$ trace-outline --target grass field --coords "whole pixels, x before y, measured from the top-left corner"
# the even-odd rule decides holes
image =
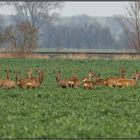
[[[131,77],[131,75],[136,69],[140,70],[140,61],[132,61],[110,60],[84,60],[48,59],[30,59],[26,60],[6,59],[0,59],[0,76],[4,78],[4,74],[3,70],[7,67],[11,69],[12,71],[16,68],[21,70],[22,77],[25,76],[26,69],[30,67],[34,68],[41,67],[46,69],[46,73],[44,81],[40,89],[29,90],[25,90],[17,88],[12,90],[8,90],[0,89],[0,137],[5,138],[98,138],[121,138],[135,138],[140,137],[140,84],[134,88],[121,88],[123,89],[104,87],[97,87],[92,90],[85,90],[81,87],[78,89],[62,89],[57,87],[54,76],[53,70],[61,70],[63,77],[68,78],[70,75],[72,70],[79,70],[78,77],[81,79],[86,75],[89,69],[91,69],[97,73],[101,73],[101,77],[105,78],[113,74],[118,71],[119,66],[126,66],[128,70],[127,77]]]

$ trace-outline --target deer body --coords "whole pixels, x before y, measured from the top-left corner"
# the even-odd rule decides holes
[[[78,88],[80,86],[80,82],[76,75],[73,74],[69,81],[68,82],[69,86],[71,87]]]
[[[2,83],[2,87],[5,89],[11,89],[16,87],[16,82],[8,79],[4,79]]]
[[[116,87],[134,87],[137,83],[138,80],[140,76],[140,73],[135,73],[133,77],[131,78],[133,79],[120,79],[116,81]]]
[[[87,89],[91,89],[90,90],[94,88],[94,82],[92,81],[85,81],[83,84],[83,88],[87,90]]]
[[[61,79],[60,72],[61,71],[59,71],[56,76],[55,78],[58,86],[63,88],[67,88],[69,85],[69,80],[63,79]]]
[[[105,80],[100,78],[100,74],[97,76],[96,74],[94,84],[96,86],[105,86]]]
[[[93,78],[95,76],[94,72],[90,70],[89,71],[86,77],[85,76],[82,82],[83,82],[83,83],[87,81],[90,81],[92,77]]]
[[[9,70],[5,70],[6,74],[6,78],[2,80],[2,82],[1,86],[5,89],[11,89],[16,87],[16,82],[12,80],[10,80],[10,75],[11,71]]]
[[[106,79],[104,82],[105,85],[110,87],[114,87],[117,85],[115,85],[117,80],[121,80],[125,78],[126,72],[126,68],[124,67],[120,67],[119,70],[119,74],[116,74],[116,76],[112,76]]]
[[[116,87],[134,87],[136,84],[136,80],[134,79],[124,79],[116,81]]]
[[[105,85],[111,87],[113,87],[114,84],[117,79],[116,77],[110,77],[108,78],[104,81],[104,83]]]
[[[31,77],[28,82],[27,84],[27,88],[34,88],[32,89],[37,88],[39,88],[42,83],[44,76],[44,71],[41,69],[39,69],[35,72],[37,72],[37,76],[35,77]]]
[[[95,85],[98,86],[105,86],[105,80],[103,79],[99,79],[95,81]]]
[[[93,71],[89,70],[88,75],[84,78],[82,82],[83,84],[83,88],[87,90],[87,89],[91,89],[90,90],[94,88],[94,83],[95,82],[91,81],[91,77],[92,79],[95,75]]]
[[[32,76],[32,69],[29,69],[28,74],[27,72],[27,77],[22,79],[18,79],[17,85],[21,88],[28,88],[28,84],[27,84],[31,78]]]

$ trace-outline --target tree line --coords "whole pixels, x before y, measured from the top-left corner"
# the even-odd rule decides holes
[[[87,16],[87,20],[80,19],[79,25],[73,22],[66,24],[58,24],[56,22],[59,18],[58,12],[54,11],[57,9],[60,9],[65,5],[61,2],[5,2],[1,2],[0,7],[7,5],[12,6],[16,10],[16,14],[13,18],[14,23],[5,27],[3,26],[2,17],[0,19],[1,20],[0,25],[0,45],[7,44],[9,51],[17,57],[25,57],[35,50],[35,49],[39,47],[48,48],[55,48],[59,50],[63,48],[82,49],[120,49],[128,49],[133,48],[139,51],[140,49],[140,11],[140,2],[133,2],[129,3],[127,10],[128,16],[120,17],[116,17],[116,22],[119,22],[124,30],[121,32],[117,38],[111,30],[111,27],[107,26],[102,26],[97,22],[92,23]],[[73,17],[76,18],[78,17]]]
[[[56,24],[58,25],[52,24],[48,24],[46,27],[42,28],[42,35],[41,44],[40,42],[41,47],[63,49],[63,48],[74,49],[116,49],[127,49],[128,45],[126,44],[127,40],[127,39],[124,32],[121,33],[117,39],[115,35],[116,34],[113,34],[110,28],[106,26],[104,27],[102,26],[98,23],[86,24],[82,24],[82,23],[77,25],[63,24]]]

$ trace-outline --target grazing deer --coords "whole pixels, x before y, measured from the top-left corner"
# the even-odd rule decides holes
[[[2,80],[2,87],[5,89],[11,89],[16,87],[16,82],[12,80],[10,80],[10,76],[11,70],[5,70],[6,75],[5,79]]]
[[[63,88],[67,88],[69,86],[68,82],[69,81],[65,79],[61,79],[60,72],[59,70],[56,74],[55,78],[58,86]]]
[[[76,88],[80,87],[80,81],[77,77],[76,74],[72,74],[72,76],[68,81],[69,86],[72,87]]]
[[[30,78],[31,80],[32,74],[32,69],[29,69],[27,73],[27,77],[26,77],[22,79],[18,79],[17,85],[21,88],[28,88],[29,84],[28,81],[29,83]],[[28,83],[28,85],[26,84]]]
[[[34,88],[32,89],[37,88],[39,88],[42,83],[44,76],[44,70],[42,69],[37,69],[36,72],[37,72],[37,76],[35,77],[30,77],[29,81],[27,83],[27,88]]]
[[[135,72],[132,77],[132,79],[120,79],[116,81],[116,87],[121,87],[119,88],[124,87],[134,87],[137,83],[137,82],[140,77],[140,73]]]

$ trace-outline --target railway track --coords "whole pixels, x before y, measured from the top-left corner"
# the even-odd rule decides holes
[[[124,54],[129,55],[140,55],[140,53],[136,52],[130,52],[132,53],[128,52],[67,52],[63,51],[59,52],[54,51],[52,52],[34,52],[34,54],[49,54],[47,55],[51,54],[49,55],[53,54],[51,55],[55,54],[53,55],[58,54],[58,55],[61,54],[96,54],[99,55],[97,54],[106,55],[126,55]]]

